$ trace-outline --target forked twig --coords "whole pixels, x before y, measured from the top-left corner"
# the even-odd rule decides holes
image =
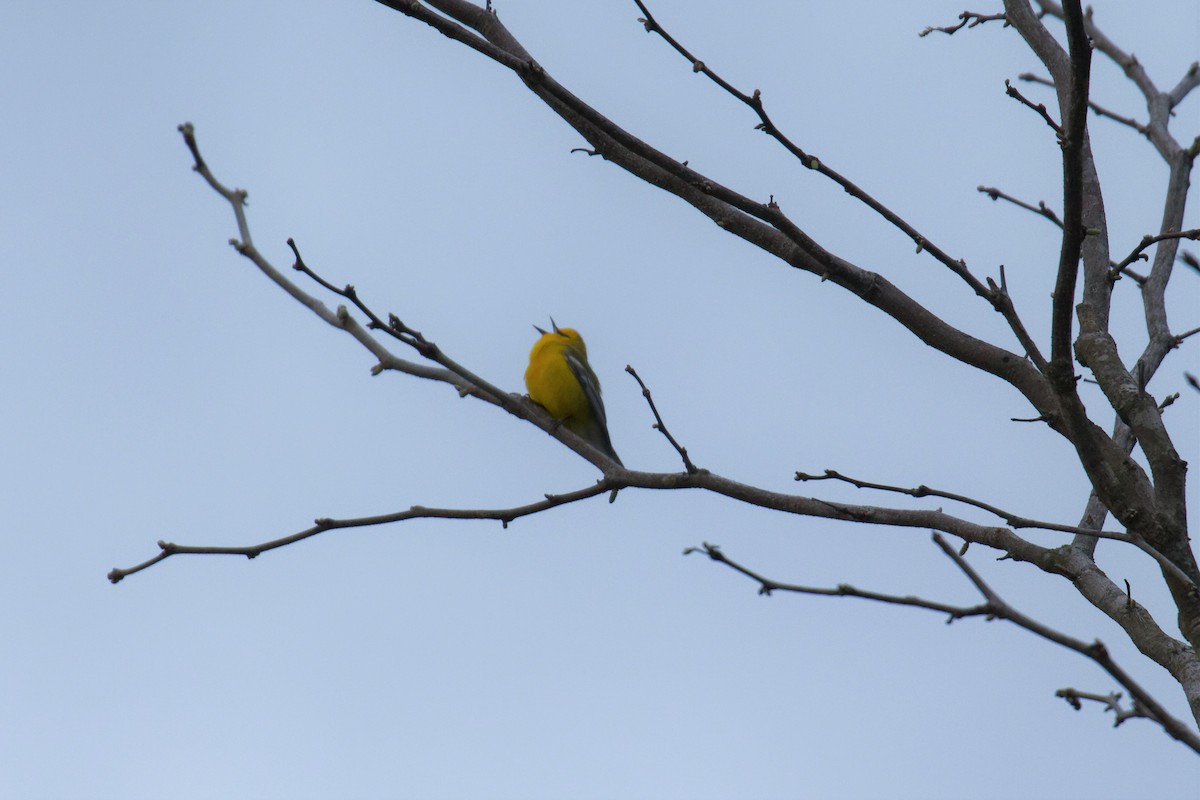
[[[826,469],[820,476],[800,472],[796,473],[795,480],[801,482],[835,480],[860,488],[870,489],[907,495],[915,498],[936,497],[962,503],[988,512],[1004,520],[1006,524],[1016,529],[1037,529],[1089,536],[1122,542],[1134,546],[1155,560],[1162,568],[1184,583],[1196,586],[1196,582],[1177,565],[1141,538],[1132,534],[1113,531],[1108,531],[1037,520],[1014,514],[988,503],[963,495],[931,488],[922,484],[914,488],[908,488],[867,481],[844,475],[835,470]]]
[[[655,33],[692,65],[693,72],[702,73],[729,94],[752,109],[759,118],[757,128],[773,138],[806,167],[816,171],[833,181],[847,193],[866,205],[907,236],[917,245],[918,252],[926,251],[965,281],[981,297],[988,298],[988,289],[968,271],[965,260],[953,258],[902,218],[849,179],[830,167],[814,155],[805,151],[777,127],[766,110],[760,89],[748,94],[739,90],[709,67],[671,35],[652,14],[643,0],[633,0],[644,15],[640,20],[648,33]]]
[[[896,605],[921,608],[947,614],[949,623],[962,618],[983,616],[987,619],[1004,619],[1042,638],[1079,653],[1094,662],[1130,693],[1138,709],[1137,715],[1155,721],[1171,736],[1200,753],[1200,737],[1180,720],[1174,717],[1112,659],[1104,644],[1099,639],[1089,644],[1047,626],[1018,611],[1001,598],[964,558],[941,534],[933,533],[933,541],[966,577],[986,601],[977,606],[958,606],[911,596],[899,596],[860,590],[852,586],[814,587],[784,583],[766,577],[726,556],[717,545],[707,543],[685,550],[684,555],[698,552],[759,583],[759,594],[770,595],[776,591],[813,595],[856,597]]]
[[[317,518],[311,527],[283,537],[248,546],[202,546],[182,545],[162,540],[158,541],[159,553],[146,561],[129,568],[114,568],[108,574],[108,579],[115,584],[128,576],[141,571],[175,555],[237,555],[252,559],[265,552],[296,543],[331,530],[376,526],[416,519],[475,519],[500,521],[505,529],[513,520],[559,506],[580,501],[609,491],[610,486],[602,480],[594,485],[563,494],[546,495],[545,499],[521,506],[501,509],[461,509],[414,506],[404,511],[356,518]]]
[[[1200,228],[1181,231],[1169,231],[1154,235],[1146,235],[1125,259],[1113,265],[1109,274],[1109,280],[1114,281],[1118,280],[1124,273],[1128,273],[1128,267],[1137,260],[1148,260],[1148,256],[1144,253],[1145,249],[1156,243],[1167,240],[1179,239],[1200,240]]]

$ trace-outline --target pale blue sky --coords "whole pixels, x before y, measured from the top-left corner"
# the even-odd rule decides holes
[[[0,327],[6,382],[0,426],[5,619],[0,657],[0,796],[30,798],[722,798],[1195,797],[1200,762],[1152,725],[1136,719],[1116,730],[1097,707],[1076,713],[1052,695],[1061,686],[1106,693],[1113,683],[1079,657],[1009,627],[839,599],[756,596],[753,584],[683,549],[707,540],[778,580],[869,588],[973,604],[972,589],[920,531],[873,529],[769,513],[697,493],[627,492],[510,524],[427,521],[331,534],[257,558],[176,558],[112,587],[104,574],[152,556],[159,538],[193,544],[249,544],[301,529],[317,516],[358,516],[424,505],[509,507],[591,483],[594,469],[533,428],[440,386],[396,375],[370,377],[371,357],[271,285],[226,244],[236,233],[229,207],[196,176],[175,125],[189,120],[217,177],[249,191],[254,240],[282,268],[294,236],[312,267],[403,319],[478,373],[517,392],[534,331],[549,315],[583,332],[605,390],[614,445],[630,468],[678,469],[624,364],[647,379],[669,424],[700,466],[768,488],[897,505],[902,500],[792,482],[793,472],[835,468],[867,479],[959,491],[1033,517],[1076,522],[1087,490],[1066,444],[1041,427],[1008,422],[1031,412],[1014,390],[945,360],[839,288],[783,266],[607,163],[568,152],[585,143],[498,66],[375,2],[14,3],[0,9],[0,255],[9,299]],[[1044,337],[1057,240],[1046,222],[977,194],[982,183],[1060,208],[1058,151],[1045,124],[1003,95],[1003,80],[1039,67],[1014,32],[997,26],[919,39],[923,26],[953,23],[962,2],[800,4],[661,1],[651,6],[664,24],[741,89],[762,88],[776,123],[984,275],[1002,263],[1029,327]],[[634,133],[754,198],[769,195],[832,251],[879,271],[958,325],[1012,347],[997,315],[903,238],[752,129],[755,119],[641,29],[633,2],[502,2],[500,16],[553,76]],[[1167,676],[1133,654],[1113,625],[1049,577],[972,547],[969,559],[1017,607],[1084,640],[1099,637],[1178,715],[1187,707]],[[1133,131],[1092,119],[1116,253],[1157,226],[1165,166]],[[1098,23],[1170,87],[1198,55],[1200,12],[1189,0],[1097,4]],[[1200,365],[1197,336],[1169,359],[1150,391],[1185,393],[1169,414],[1184,458],[1200,464],[1199,397],[1180,378]],[[1109,546],[1100,563],[1172,626],[1160,580],[1145,559]],[[1141,119],[1139,97],[1106,59],[1095,59],[1094,98]],[[1195,275],[1184,273],[1170,306],[1178,331],[1200,325]],[[1123,284],[1115,328],[1134,332],[1141,316],[1131,281]],[[1181,141],[1200,133],[1200,100],[1192,96],[1173,123]]]

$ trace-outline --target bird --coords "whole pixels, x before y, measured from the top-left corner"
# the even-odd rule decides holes
[[[559,328],[551,317],[552,331],[547,331],[534,325],[540,336],[531,350],[529,364],[525,374],[525,381],[530,398],[541,406],[553,417],[619,465],[624,466],[611,444],[599,381],[588,362],[586,346],[580,334],[572,328]]]

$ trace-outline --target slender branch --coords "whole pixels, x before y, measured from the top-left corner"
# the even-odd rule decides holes
[[[973,28],[988,22],[1001,20],[1005,22],[1005,28],[1008,24],[1004,13],[988,15],[969,11],[963,11],[958,16],[960,21],[957,25],[948,26],[927,27],[917,34],[923,38],[934,32],[941,32],[951,36],[964,27]]]
[[[512,520],[596,496],[609,490],[602,480],[593,486],[558,495],[546,495],[545,499],[525,505],[502,509],[461,509],[414,506],[406,510],[387,514],[345,519],[319,518],[315,520],[313,526],[289,535],[257,544],[245,546],[201,546],[183,545],[159,540],[160,553],[146,561],[129,568],[114,568],[108,574],[108,579],[115,584],[127,577],[150,567],[174,555],[237,555],[252,559],[265,552],[296,543],[331,530],[376,526],[416,519],[480,519],[500,521],[505,529]]]
[[[1061,229],[1062,221],[1054,211],[1046,206],[1045,202],[1038,200],[1037,207],[1013,197],[994,187],[977,186],[977,191],[985,194],[994,201],[1001,199],[1037,214],[1047,219]]]
[[[387,324],[359,298],[356,290],[351,284],[341,289],[318,275],[304,262],[294,241],[288,240],[296,259],[292,268],[308,276],[325,289],[352,301],[368,318],[370,326],[364,327],[353,318],[343,305],[331,312],[324,304],[301,289],[278,270],[253,246],[245,213],[245,190],[229,190],[215,178],[200,154],[193,127],[189,122],[178,127],[194,159],[193,169],[234,208],[241,240],[231,240],[231,244],[239,253],[253,262],[266,276],[328,324],[350,334],[379,361],[370,371],[375,376],[388,369],[449,384],[462,396],[469,395],[502,408],[510,414],[537,426],[604,472],[623,469],[576,434],[555,420],[538,405],[519,395],[506,392],[457,362],[419,332],[407,326],[395,314],[389,314]],[[416,350],[423,357],[439,365],[440,369],[402,359],[392,353],[370,334],[369,329],[379,329]]]
[[[259,553],[305,539],[336,527],[366,527],[426,516],[446,516],[506,520],[573,502],[616,489],[635,488],[658,490],[701,489],[751,505],[797,515],[904,528],[934,529],[1004,552],[1009,558],[1034,564],[1050,573],[1069,573],[1056,551],[1034,545],[1018,536],[1007,528],[981,525],[940,512],[840,503],[770,491],[731,480],[703,469],[690,473],[654,473],[627,470],[612,470],[594,485],[565,494],[547,496],[547,501],[511,509],[491,510],[431,510],[416,506],[405,511],[338,521],[322,519],[312,528],[264,543],[239,547],[219,547],[170,544],[170,554],[232,554],[253,557]],[[161,554],[134,568],[114,570],[110,575],[120,578],[146,568],[166,557]]]
[[[1089,100],[1088,106],[1098,117],[1107,118],[1130,127],[1145,136],[1150,137],[1149,128],[1130,117],[1124,116],[1111,111],[1094,102]]]
[[[1089,108],[1099,116],[1111,119],[1127,126],[1148,138],[1150,137],[1149,127],[1131,118],[1113,112],[1089,99],[1088,104]],[[1054,88],[1053,82],[1046,78],[1028,72],[1017,75],[1019,80],[1038,84]]]
[[[686,470],[690,475],[700,471],[691,460],[685,447],[681,446],[667,429],[664,421],[653,400],[650,390],[631,365],[627,365],[625,369],[637,382],[641,388],[643,396],[647,402],[656,420],[651,428],[660,431],[680,456]]]
[[[799,147],[774,124],[767,113],[759,89],[749,95],[737,89],[706,65],[663,28],[642,0],[634,1],[645,16],[639,20],[649,32],[656,33],[693,66],[693,71],[702,73],[728,93],[752,109],[760,120],[757,128],[771,136],[806,167],[819,171],[903,232],[916,243],[918,251],[926,250],[972,288],[976,294],[989,302],[1004,318],[1031,358],[1036,362],[1041,361],[1041,357],[1008,295],[989,278],[985,285],[971,273],[963,259],[954,259],[899,216],[845,177]],[[1005,19],[1004,14],[976,19],[972,26],[993,19]]]
[[[1000,281],[998,285],[989,275],[987,281],[993,297],[993,306],[1008,322],[1011,329],[1026,353],[1040,373],[1046,374],[1047,362],[1033,338],[1029,333],[1016,310],[1008,286],[1005,267],[1002,263],[999,267]]]
[[[1075,378],[1071,356],[1072,322],[1075,290],[1085,234],[1083,222],[1085,200],[1084,193],[1085,171],[1090,178],[1094,172],[1087,144],[1087,111],[1091,53],[1078,0],[1069,0],[1064,13],[1069,53],[1061,46],[1034,15],[1026,0],[1004,0],[1008,18],[1050,72],[1057,90],[1062,122],[1058,128],[1063,157],[1063,231],[1051,313],[1051,382],[1063,403],[1072,440],[1090,476],[1096,475],[1100,460],[1098,449],[1102,446],[1089,429],[1086,414],[1075,392]],[[1097,224],[1104,224],[1098,196],[1088,198]],[[1037,110],[1006,80],[1007,92]],[[1047,124],[1055,125],[1046,113]]]
[[[1029,361],[1009,351],[964,333],[908,296],[880,274],[865,270],[827,251],[781,212],[777,204],[755,202],[659,151],[606,118],[558,83],[536,62],[495,16],[464,0],[427,0],[428,4],[448,16],[443,18],[416,1],[378,0],[383,4],[424,22],[513,70],[546,105],[584,136],[603,158],[642,180],[677,196],[711,219],[717,226],[780,258],[783,262],[838,284],[895,319],[925,343],[955,359],[1002,378],[1018,389],[1057,432],[1064,433],[1058,401],[1046,380]],[[467,26],[487,37],[484,42],[463,27]],[[999,310],[1006,308],[1000,298],[990,298]]]
[[[1149,121],[1143,127],[1143,132],[1161,155],[1169,161],[1180,148],[1169,131],[1169,123],[1173,109],[1200,83],[1200,63],[1193,63],[1175,87],[1168,92],[1160,91],[1136,56],[1123,50],[1096,25],[1090,6],[1083,21],[1086,34],[1092,46],[1120,67],[1128,78],[1136,85],[1144,97],[1149,115]],[[1063,7],[1053,0],[1036,0],[1044,13],[1064,21],[1066,17]]]
[[[1036,520],[1011,513],[988,503],[963,495],[931,488],[922,484],[914,488],[908,488],[867,481],[844,475],[835,470],[826,469],[821,476],[799,472],[795,473],[795,480],[802,482],[833,480],[847,483],[856,487],[907,495],[915,498],[936,497],[951,500],[986,511],[1004,520],[1006,524],[1015,529],[1037,529],[1097,537],[1122,542],[1134,546],[1155,560],[1163,570],[1175,575],[1177,579],[1200,588],[1200,585],[1175,564],[1138,535]]]
[[[977,191],[987,195],[992,201],[1003,200],[1019,207],[1030,211],[1048,220],[1061,230],[1063,226],[1062,221],[1054,211],[1046,205],[1044,201],[1039,200],[1036,206],[1011,196],[995,187],[978,186]],[[1137,284],[1142,285],[1146,283],[1147,277],[1133,270],[1126,266],[1123,270],[1123,274],[1133,279]],[[1108,265],[1113,269],[1117,269],[1117,262],[1110,260]]]
[[[1115,600],[1120,591],[1082,553],[1068,549],[1047,549],[1030,543],[1006,528],[982,525],[937,511],[903,509],[847,504],[769,491],[730,480],[703,469],[690,473],[651,473],[615,469],[595,485],[567,494],[548,496],[547,501],[515,509],[489,510],[457,510],[413,508],[391,514],[337,521],[319,520],[312,528],[261,544],[232,548],[159,543],[161,553],[134,568],[114,569],[108,576],[114,582],[178,554],[234,554],[251,557],[267,550],[296,542],[334,528],[376,525],[418,517],[439,517],[506,519],[555,507],[626,487],[660,490],[701,489],[755,506],[803,516],[905,528],[933,529],[1003,552],[1007,558],[1033,564],[1044,571],[1070,578],[1090,601],[1121,625],[1144,653],[1172,673],[1179,676],[1194,668],[1191,657],[1157,626],[1148,612],[1125,599]]]
[[[1063,131],[1062,126],[1051,117],[1045,105],[1041,103],[1036,104],[1024,96],[1010,81],[1005,80],[1006,94],[1040,115],[1049,127],[1055,131],[1057,137],[1061,139]]]
[[[917,245],[918,252],[926,251],[961,278],[981,297],[990,300],[987,288],[969,272],[964,259],[954,259],[894,212],[847,178],[796,144],[774,124],[767,112],[759,89],[750,94],[738,90],[699,59],[663,28],[642,0],[633,0],[644,15],[640,20],[648,32],[657,34],[692,65],[692,71],[702,73],[732,96],[752,109],[759,118],[757,128],[772,137],[805,166],[816,171],[832,180],[850,195],[866,205],[902,232]]]
[[[948,623],[960,619],[976,616],[991,616],[991,608],[986,604],[966,607],[947,604],[910,595],[902,596],[859,589],[848,584],[839,584],[835,587],[815,587],[781,582],[767,577],[727,557],[718,546],[705,542],[699,547],[690,547],[683,550],[684,555],[700,553],[759,583],[758,593],[767,597],[777,591],[810,595],[852,597],[880,602],[887,604],[915,607],[934,611],[948,615]]]
[[[1179,82],[1168,94],[1170,105],[1172,109],[1179,105],[1186,97],[1190,92],[1200,85],[1200,62],[1193,62]]]
[[[946,556],[953,561],[987,600],[996,616],[1007,620],[1043,638],[1079,653],[1093,661],[1129,692],[1131,696],[1145,710],[1145,716],[1158,722],[1168,734],[1200,754],[1200,736],[1180,720],[1169,714],[1166,709],[1111,658],[1105,645],[1099,640],[1088,644],[1053,629],[1023,614],[1006,603],[941,535],[935,533],[932,538]]]
[[[242,190],[230,190],[218,181],[210,170],[200,153],[192,123],[185,123],[177,127],[194,159],[193,170],[199,173],[209,185],[232,206],[241,240],[231,238],[230,243],[237,252],[248,259],[273,282],[328,324],[351,334],[380,361],[374,371],[375,375],[384,368],[408,373],[419,377],[449,383],[462,390],[461,378],[446,370],[438,370],[398,358],[372,337],[342,309],[330,310],[325,304],[308,294],[287,278],[264,257],[253,244],[245,209],[246,192]],[[344,296],[349,296],[354,290],[349,286],[350,293],[336,290],[329,283],[317,279],[322,285]]]
[[[1155,235],[1146,235],[1127,257],[1113,266],[1109,275],[1110,280],[1116,281],[1127,271],[1129,266],[1136,261],[1150,259],[1143,251],[1152,245],[1162,241],[1181,239],[1200,240],[1200,227],[1182,231],[1169,231]]]
[[[134,567],[111,570],[108,578],[115,583],[175,555],[239,555],[252,558],[263,552],[295,543],[332,529],[372,526],[418,518],[496,519],[502,522],[590,498],[606,492],[629,487],[663,490],[701,489],[755,506],[798,515],[903,528],[931,529],[948,533],[968,542],[997,549],[1013,560],[1030,563],[1047,572],[1061,575],[1073,581],[1090,601],[1120,624],[1144,653],[1176,676],[1193,669],[1192,658],[1158,627],[1146,610],[1132,603],[1099,571],[1090,559],[1071,549],[1046,549],[1030,543],[1008,529],[981,525],[937,511],[900,509],[840,503],[769,491],[733,481],[702,469],[694,473],[652,473],[623,470],[610,473],[594,485],[563,494],[547,496],[545,500],[519,507],[503,509],[431,509],[418,506],[395,513],[339,520],[320,519],[310,528],[259,544],[240,547],[199,546],[160,542],[158,555]]]
[[[961,618],[982,616],[989,620],[997,618],[1006,620],[1042,638],[1076,652],[1093,661],[1129,692],[1145,717],[1157,722],[1168,734],[1200,754],[1200,737],[1180,720],[1174,717],[1112,659],[1103,643],[1097,640],[1089,644],[1069,636],[1029,617],[1009,605],[940,534],[933,533],[933,541],[985,598],[985,603],[974,606],[956,606],[912,596],[901,596],[865,591],[844,584],[833,588],[813,587],[780,582],[766,577],[726,556],[718,546],[705,543],[700,548],[688,548],[684,554],[699,552],[758,583],[760,594],[769,595],[776,590],[811,595],[858,597],[884,603],[925,609],[947,614],[950,622]]]

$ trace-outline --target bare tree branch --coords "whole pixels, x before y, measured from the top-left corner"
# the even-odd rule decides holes
[[[852,181],[830,167],[820,159],[806,152],[797,145],[774,124],[767,113],[759,89],[748,95],[735,88],[695,56],[664,29],[651,13],[643,0],[633,0],[645,16],[639,20],[648,32],[656,33],[693,66],[693,71],[702,73],[728,93],[753,110],[760,120],[756,127],[771,136],[804,165],[831,179],[847,193],[862,202],[910,238],[917,246],[918,252],[926,251],[961,278],[981,297],[991,300],[989,290],[970,273],[964,260],[953,258],[889,208],[877,200]]]
[[[988,503],[959,494],[931,488],[922,484],[912,489],[866,481],[843,475],[835,470],[825,469],[822,475],[813,475],[801,472],[796,473],[795,480],[802,482],[832,480],[844,482],[856,487],[908,495],[915,498],[930,497],[939,497],[972,506],[988,512],[1004,520],[1007,525],[1016,529],[1038,529],[1077,534],[1123,542],[1134,546],[1158,562],[1161,568],[1174,574],[1179,580],[1200,588],[1200,582],[1195,581],[1176,565],[1136,535],[1036,520],[1011,513]]]
[[[652,428],[659,431],[668,441],[680,456],[686,471],[690,474],[697,472],[699,468],[691,461],[686,448],[679,444],[669,431],[653,400],[650,390],[632,366],[628,365],[624,368],[637,382],[642,389],[642,393],[656,420]]]
[[[328,324],[350,334],[379,361],[370,371],[375,376],[388,369],[450,384],[462,396],[469,395],[502,408],[510,414],[537,426],[602,470],[621,470],[620,466],[550,416],[536,404],[521,395],[505,392],[452,359],[434,343],[426,340],[419,332],[407,327],[393,314],[386,326],[378,316],[360,301],[353,285],[340,290],[313,272],[302,260],[294,243],[288,240],[296,258],[295,269],[311,277],[324,288],[349,299],[369,317],[370,327],[379,329],[416,350],[423,357],[440,365],[442,369],[432,368],[402,359],[391,353],[341,306],[334,312],[289,280],[253,246],[245,213],[246,191],[228,189],[216,180],[200,155],[193,126],[187,122],[178,128],[195,160],[193,168],[233,207],[241,239],[229,241],[236,251],[253,262],[266,276]]]
[[[1064,225],[1058,215],[1041,200],[1036,206],[1025,202],[1011,196],[996,187],[978,186],[977,191],[986,194],[992,201],[1003,200],[1019,207],[1030,211],[1048,220],[1061,230]],[[1144,284],[1147,278],[1126,266],[1122,272],[1139,284]],[[1110,268],[1117,269],[1117,262],[1110,260]]]
[[[858,589],[850,584],[839,584],[835,587],[815,587],[781,582],[767,577],[727,557],[718,546],[705,542],[699,547],[687,547],[682,554],[701,553],[758,583],[760,595],[771,596],[775,591],[820,596],[854,597],[888,604],[920,608],[946,614],[948,623],[973,616],[993,616],[990,605],[959,606],[933,601],[910,595],[901,596]]]
[[[1189,575],[1200,575],[1186,541],[1186,527],[1177,524],[1183,518],[1157,515],[1154,483],[1130,453],[1091,421],[1077,393],[1071,355],[1071,315],[1078,260],[1082,254],[1083,278],[1079,348],[1081,362],[1111,360],[1114,370],[1102,363],[1097,380],[1120,392],[1115,343],[1107,336],[1112,284],[1107,278],[1110,261],[1103,198],[1086,134],[1088,41],[1081,32],[1078,2],[1072,4],[1068,38],[1071,55],[1052,37],[1026,0],[1005,0],[1006,16],[1045,65],[1054,81],[1064,121],[1064,176],[1073,176],[1064,207],[1064,235],[1052,329],[1051,360],[1058,364],[1052,390],[1034,367],[987,349],[957,330],[944,328],[933,336],[940,323],[879,275],[866,272],[824,250],[771,203],[755,203],[652,148],[612,123],[555,82],[492,15],[462,0],[429,0],[429,5],[475,31],[508,56],[497,60],[515,71],[536,95],[584,136],[596,152],[640,178],[687,201],[724,229],[782,258],[785,262],[837,283],[897,319],[923,341],[950,356],[1008,380],[1033,403],[1039,419],[1070,440],[1100,499],[1127,529],[1137,532]],[[1113,601],[1111,582],[1090,564],[1080,564],[1082,594],[1119,622],[1123,612]],[[1187,613],[1184,629],[1194,641],[1200,641],[1200,613]],[[1187,689],[1195,715],[1200,719],[1200,690]],[[452,22],[429,23],[456,39],[464,34],[443,29]],[[407,13],[418,3],[385,3]],[[695,71],[705,72],[705,64],[685,53]],[[1182,185],[1187,173],[1175,171],[1172,186]],[[488,53],[480,43],[470,40],[470,47]],[[754,96],[739,93],[739,100],[754,102]],[[1166,499],[1176,502],[1175,484]],[[1189,603],[1187,595],[1177,595],[1177,603]],[[1007,366],[1000,370],[991,353]]]
[[[457,22],[438,16],[418,2],[380,2],[427,23],[515,71],[535,94],[587,139],[610,162],[690,203],[724,229],[775,255],[787,263],[844,287],[894,318],[929,345],[953,357],[1008,381],[1030,400],[1051,427],[1065,435],[1064,420],[1052,391],[1034,366],[1014,354],[955,329],[878,274],[860,268],[828,252],[795,225],[774,203],[756,203],[669,157],[620,128],[554,81],[492,14],[463,0],[429,0],[429,4]],[[1011,314],[1011,305],[995,292],[990,299],[1000,313]],[[457,23],[467,26],[489,38],[484,43]]]
[[[1184,482],[1183,466],[1161,422],[1161,407],[1141,391],[1174,344],[1166,314],[1165,293],[1178,250],[1178,238],[1168,235],[1181,230],[1189,177],[1195,154],[1180,147],[1168,129],[1172,99],[1158,90],[1136,58],[1117,47],[1096,25],[1090,12],[1085,19],[1085,28],[1097,48],[1119,64],[1144,94],[1150,115],[1149,137],[1170,168],[1160,229],[1162,236],[1149,274],[1141,284],[1149,341],[1132,371],[1136,378],[1117,368],[1116,346],[1103,329],[1082,334],[1077,347],[1080,362],[1098,361],[1103,367],[1097,377],[1111,403],[1114,397],[1125,397],[1124,405],[1115,405],[1122,420],[1127,420],[1149,460],[1154,478],[1155,494],[1165,528],[1149,532],[1158,547],[1190,572],[1195,572],[1195,557],[1186,541],[1185,501],[1181,493]],[[1180,623],[1194,644],[1200,642],[1200,599],[1176,586],[1171,587],[1185,619]],[[1095,304],[1081,310],[1081,320],[1097,315]],[[1061,12],[1054,3],[1041,3],[1045,11],[1058,16]],[[1195,71],[1190,69],[1180,89],[1185,93]],[[1133,403],[1127,396],[1130,384],[1139,388]],[[1130,405],[1137,407],[1137,413],[1130,417]]]
[[[1129,530],[1135,531],[1194,579],[1200,571],[1188,542],[1183,488],[1185,470],[1162,423],[1159,405],[1142,390],[1170,347],[1163,297],[1175,251],[1160,247],[1142,292],[1151,341],[1135,368],[1136,378],[1124,366],[1108,328],[1111,305],[1107,227],[1100,185],[1086,137],[1086,92],[1077,90],[1090,37],[1100,35],[1091,20],[1082,18],[1076,1],[1063,8],[1041,1],[1043,10],[1064,15],[1071,49],[1070,58],[1033,14],[1026,0],[1005,0],[1007,16],[1049,71],[1064,113],[1064,171],[1066,200],[1083,199],[1078,229],[1071,201],[1064,206],[1064,237],[1053,309],[1051,360],[1062,368],[1054,371],[1053,383],[1062,403],[1068,434],[1101,501]],[[1074,301],[1074,276],[1080,254],[1083,262],[1083,300],[1076,309],[1080,326],[1073,353],[1091,371],[1122,421],[1127,422],[1150,462],[1151,476],[1138,467],[1125,448],[1105,435],[1090,422],[1075,392],[1070,367],[1070,306]],[[1181,219],[1191,161],[1180,156],[1166,132],[1165,101],[1149,102],[1152,140],[1171,166],[1163,230],[1180,230],[1166,221]],[[1180,626],[1193,646],[1200,644],[1200,595],[1168,573],[1165,577],[1180,612]],[[1149,98],[1156,91],[1134,60],[1125,69]],[[1070,134],[1072,121],[1078,126],[1079,149],[1075,149]],[[1193,712],[1200,720],[1200,699],[1191,698]],[[1083,191],[1071,176],[1082,179]]]
[[[1004,20],[1007,28],[1007,22],[1004,14],[989,15],[968,11],[962,11],[958,17],[960,21],[957,25],[950,26],[927,27],[917,34],[922,38],[933,32],[941,32],[951,36],[964,27],[973,28],[990,21]]]
[[[1184,238],[1194,240],[1200,240],[1200,229],[1191,229],[1184,231],[1170,231],[1152,236],[1147,234],[1127,257],[1115,265],[1110,275],[1111,280],[1118,280],[1123,273],[1127,271],[1129,265],[1138,260],[1150,260],[1144,253],[1145,249],[1156,243],[1167,240]]]
[[[1054,211],[1046,206],[1045,202],[1041,201],[1035,206],[1013,197],[994,187],[986,187],[981,185],[977,187],[977,191],[988,195],[991,200],[995,201],[1001,199],[1037,214],[1049,220],[1061,229],[1062,221]]]
[[[1148,127],[1131,118],[1113,112],[1101,106],[1092,100],[1088,100],[1088,107],[1099,116],[1108,118],[1132,128],[1138,132],[1149,138],[1149,131]],[[1020,80],[1039,84],[1054,88],[1053,82],[1041,76],[1026,72],[1018,75]]]
[[[1181,721],[1169,714],[1164,707],[1113,660],[1100,639],[1088,644],[1053,629],[1025,615],[1006,603],[950,545],[939,534],[934,534],[933,539],[942,550],[964,573],[986,599],[995,616],[1005,619],[1043,638],[1079,653],[1094,661],[1131,694],[1146,712],[1146,716],[1158,722],[1170,735],[1200,754],[1200,737]]]
[[[1010,81],[1006,80],[1005,83],[1006,94],[1037,113],[1055,133],[1057,137],[1061,140],[1063,129],[1062,125],[1054,120],[1050,115],[1045,105],[1041,103],[1034,103],[1023,95]]]
[[[1183,722],[1169,714],[1164,707],[1113,660],[1104,644],[1098,640],[1088,644],[1054,629],[1018,611],[1001,598],[960,554],[940,534],[934,533],[933,541],[968,579],[985,599],[985,603],[975,606],[957,606],[912,596],[901,596],[865,591],[843,584],[834,588],[814,587],[780,582],[766,577],[728,558],[717,546],[705,543],[700,548],[689,548],[683,553],[702,552],[710,558],[757,582],[760,594],[771,595],[775,590],[811,595],[856,597],[890,604],[921,608],[947,614],[950,622],[962,618],[982,616],[988,619],[1004,619],[1042,638],[1076,652],[1093,661],[1130,693],[1140,709],[1140,715],[1157,722],[1171,736],[1200,754],[1200,737]]]
[[[1144,132],[1162,156],[1170,161],[1171,153],[1179,147],[1167,131],[1171,112],[1200,81],[1200,64],[1193,63],[1177,85],[1169,93],[1160,91],[1135,55],[1125,52],[1096,25],[1090,6],[1084,19],[1084,30],[1095,49],[1102,53],[1122,69],[1144,96],[1150,116]],[[1039,6],[1046,14],[1061,20],[1065,19],[1063,6],[1052,0],[1037,0]]]
[[[1180,80],[1178,84],[1168,93],[1169,102],[1169,106],[1172,110],[1181,103],[1191,91],[1200,85],[1200,62],[1193,62],[1185,74]]]
[[[245,546],[205,546],[183,545],[159,540],[160,553],[146,561],[129,568],[114,568],[108,574],[108,579],[115,584],[127,577],[154,565],[174,555],[237,555],[252,559],[265,552],[296,543],[331,530],[376,526],[416,519],[479,519],[500,521],[505,529],[515,519],[596,496],[609,490],[602,480],[593,486],[558,495],[546,495],[545,499],[525,505],[502,509],[461,509],[414,506],[404,511],[363,517],[342,519],[320,518],[315,520],[313,526],[289,535],[257,544]]]

